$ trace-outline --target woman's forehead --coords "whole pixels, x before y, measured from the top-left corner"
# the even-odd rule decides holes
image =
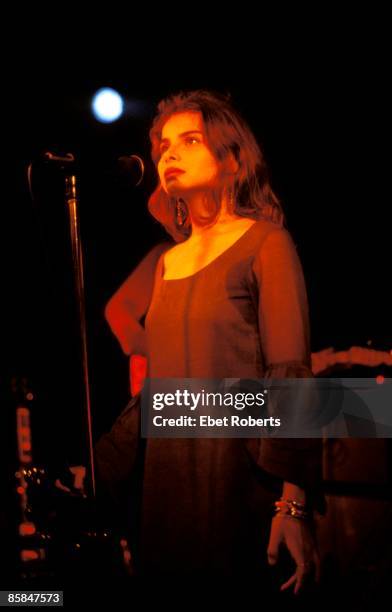
[[[189,111],[173,114],[164,124],[161,133],[161,139],[171,139],[179,134],[193,130],[198,131],[203,131],[203,123],[201,113],[198,111]]]

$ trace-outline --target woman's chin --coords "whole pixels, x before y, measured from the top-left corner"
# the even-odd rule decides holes
[[[178,184],[173,183],[175,182],[170,182],[164,189],[169,197],[179,197],[183,196],[183,197],[190,191]]]
[[[169,197],[177,198],[181,197],[185,199],[199,195],[205,194],[213,190],[214,186],[208,185],[189,185],[185,186],[178,181],[168,181],[170,182],[163,187]]]

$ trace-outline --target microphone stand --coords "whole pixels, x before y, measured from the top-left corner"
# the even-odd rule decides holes
[[[82,369],[84,388],[84,405],[87,421],[88,435],[89,457],[92,491],[94,498],[96,493],[95,473],[93,443],[91,405],[88,360],[87,335],[86,325],[83,256],[80,232],[77,183],[76,175],[72,173],[66,173],[65,180],[65,199],[69,217],[72,255],[73,267],[79,318],[81,344],[82,358]],[[70,161],[66,157],[61,161]]]
[[[51,152],[46,152],[44,156],[46,160],[58,165],[65,173],[65,200],[68,211],[70,231],[73,267],[75,285],[79,320],[82,357],[82,369],[84,392],[84,405],[87,421],[89,454],[92,494],[96,497],[96,487],[94,453],[90,391],[88,360],[87,335],[86,324],[83,261],[83,254],[81,241],[78,204],[77,176],[72,170],[72,164],[75,160],[73,153],[68,153],[63,156],[57,155]],[[137,155],[121,156],[118,161],[123,174],[129,174],[133,179],[135,186],[139,185],[143,178],[145,169],[143,160]]]

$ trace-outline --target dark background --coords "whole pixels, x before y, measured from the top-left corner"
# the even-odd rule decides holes
[[[331,346],[341,350],[355,345],[392,350],[390,279],[389,111],[389,20],[376,9],[348,7],[347,14],[322,7],[318,16],[308,7],[280,8],[278,18],[272,21],[264,6],[258,15],[240,6],[226,7],[216,24],[205,8],[184,6],[176,14],[186,22],[176,27],[171,6],[163,6],[171,25],[162,22],[152,6],[147,17],[139,17],[134,6],[120,9],[86,8],[86,18],[68,5],[28,9],[18,6],[18,15],[12,24],[4,17],[2,144],[3,160],[1,242],[2,246],[0,372],[0,448],[8,452],[0,467],[11,503],[0,509],[1,537],[13,552],[2,556],[10,566],[14,552],[15,480],[12,473],[16,466],[14,405],[9,393],[11,377],[26,377],[37,398],[32,406],[34,460],[46,467],[85,460],[85,426],[81,400],[78,341],[62,176],[38,163],[42,151],[73,152],[79,161],[80,206],[84,252],[92,405],[95,437],[108,428],[128,400],[128,363],[103,317],[105,303],[145,253],[166,235],[146,210],[146,201],[154,185],[151,165],[144,186],[134,191],[105,172],[118,155],[136,152],[148,158],[148,130],[157,101],[173,91],[203,87],[228,92],[262,144],[270,167],[274,188],[282,201],[288,224],[303,263],[310,304],[313,352]],[[390,491],[386,451],[382,453],[381,441],[337,440],[326,477],[343,485],[329,500],[329,511],[321,537],[323,554],[331,554],[331,592],[343,586],[358,609],[373,609],[375,598],[390,591]],[[98,124],[90,112],[91,95],[102,86],[113,86],[129,101],[128,112],[113,125]],[[34,203],[29,194],[25,169],[33,161]],[[371,376],[389,371],[382,368],[348,370],[352,375]],[[350,580],[336,581],[337,558],[342,576],[348,567]],[[352,481],[361,482],[360,491],[346,487]]]
[[[81,224],[85,261],[86,293],[92,404],[96,436],[108,427],[128,400],[128,362],[104,320],[104,305],[142,256],[166,234],[147,211],[146,204],[156,178],[150,161],[144,184],[136,190],[107,172],[117,155],[137,153],[149,160],[148,130],[157,102],[168,94],[182,89],[205,88],[231,93],[233,102],[247,120],[263,148],[270,167],[273,186],[282,201],[289,227],[302,261],[309,294],[313,352],[332,346],[341,350],[355,345],[390,350],[392,343],[390,316],[392,306],[388,290],[390,237],[385,190],[385,165],[380,147],[383,138],[385,81],[382,61],[373,61],[365,46],[332,57],[329,51],[318,56],[309,50],[279,57],[271,50],[265,57],[253,55],[253,62],[237,48],[233,57],[217,52],[196,57],[188,65],[174,62],[168,53],[136,61],[131,49],[125,66],[75,55],[66,62],[35,53],[34,60],[11,77],[9,113],[12,138],[7,148],[10,165],[5,181],[6,201],[3,231],[5,239],[3,301],[5,307],[2,375],[5,382],[12,376],[27,376],[42,405],[43,422],[68,433],[59,437],[76,448],[84,425],[80,412],[79,353],[67,222],[63,200],[63,175],[39,161],[43,151],[73,152],[78,161]],[[102,86],[115,87],[127,100],[125,115],[113,124],[101,124],[92,116],[90,105],[93,94]],[[34,202],[29,195],[26,171],[32,161]]]

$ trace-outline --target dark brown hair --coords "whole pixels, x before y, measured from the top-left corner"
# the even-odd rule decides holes
[[[279,200],[271,188],[267,166],[262,152],[247,124],[232,106],[228,96],[202,90],[176,93],[160,102],[150,132],[152,161],[157,165],[160,158],[160,147],[162,127],[173,114],[184,112],[201,112],[207,143],[218,162],[223,163],[231,152],[238,164],[239,168],[230,185],[222,185],[222,189],[229,187],[232,191],[235,204],[234,212],[240,216],[252,218],[257,220],[263,218],[283,226],[284,216]],[[160,221],[177,242],[186,239],[190,233],[189,222],[180,227],[176,223],[176,199],[166,194],[160,182],[149,199],[148,207],[151,214]],[[217,214],[219,208],[214,211],[213,216]]]

